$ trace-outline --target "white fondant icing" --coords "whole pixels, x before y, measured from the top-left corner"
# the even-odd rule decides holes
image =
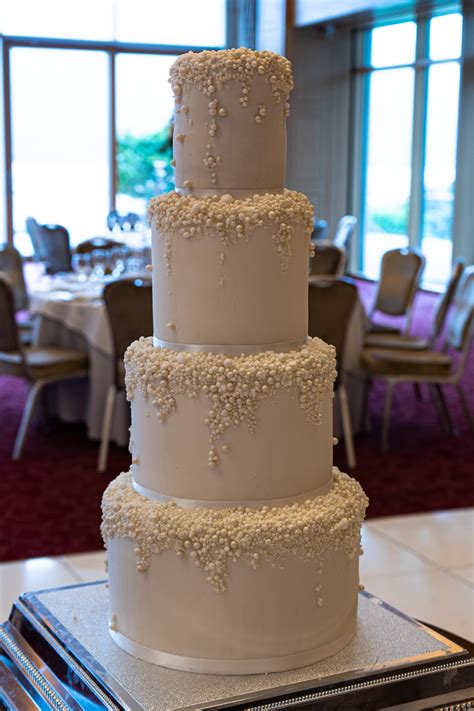
[[[185,558],[179,559],[172,551],[154,556],[147,572],[137,572],[133,543],[125,539],[111,538],[108,545],[111,607],[117,614],[117,631],[121,636],[120,641],[130,640],[129,652],[154,663],[162,664],[191,671],[202,671],[203,660],[208,660],[206,672],[219,673],[257,673],[276,671],[277,657],[282,663],[278,670],[307,664],[310,655],[314,661],[336,652],[350,641],[356,626],[358,583],[358,560],[349,561],[343,552],[328,553],[321,568],[290,555],[282,569],[264,565],[255,570],[243,562],[233,563],[227,591],[216,595],[198,568]],[[225,669],[213,664],[213,660],[228,660]],[[147,656],[144,648],[156,650],[159,654]],[[323,605],[318,608],[317,595],[323,596]],[[257,660],[257,665],[252,668],[247,662]],[[315,591],[320,583],[322,587],[321,594]]]
[[[226,454],[218,444],[219,462],[216,470],[208,467],[209,433],[205,421],[209,408],[207,399],[178,396],[176,409],[165,422],[158,422],[156,408],[137,391],[131,403],[133,452],[139,457],[139,464],[133,467],[133,476],[136,483],[144,488],[169,496],[186,499],[233,500],[255,500],[289,498],[324,486],[332,480],[332,395],[329,391],[324,399],[320,426],[311,425],[298,404],[296,397],[288,392],[281,392],[276,399],[269,398],[260,404],[257,414],[258,423],[255,434],[250,432],[245,422],[225,433],[221,443],[230,445],[230,451]]]

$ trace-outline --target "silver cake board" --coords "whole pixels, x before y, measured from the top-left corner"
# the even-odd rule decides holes
[[[131,657],[114,644],[108,632],[108,592],[105,581],[23,594],[14,604],[8,621],[0,626],[0,708],[24,711],[31,709],[132,709],[152,711],[203,709],[283,709],[295,707],[309,709],[391,709],[474,708],[474,659],[461,647],[408,617],[366,592],[360,594],[357,633],[351,643],[337,655],[305,668],[282,673],[239,676],[204,675],[177,671],[156,666]]]

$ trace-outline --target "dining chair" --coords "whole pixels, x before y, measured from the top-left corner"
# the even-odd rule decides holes
[[[357,218],[352,215],[344,215],[339,221],[337,229],[332,242],[336,246],[346,251],[346,253],[350,252],[352,237],[357,224]]]
[[[343,274],[346,262],[346,254],[344,250],[325,240],[320,240],[313,243],[315,253],[313,257],[310,261],[310,282],[312,277],[338,276]]]
[[[41,225],[33,218],[29,217],[26,221],[27,230],[32,242],[36,261],[41,261],[45,263],[47,273],[51,274],[55,274],[59,272],[69,272],[72,270],[70,240],[68,231],[64,226],[58,225]]]
[[[355,283],[347,278],[337,278],[325,280],[321,278],[309,284],[309,317],[308,332],[310,336],[319,338],[336,347],[336,359],[337,375],[334,387],[335,395],[339,400],[347,463],[352,470],[356,465],[356,460],[348,396],[344,381],[344,350],[349,323],[358,299],[358,293]]]
[[[370,333],[365,336],[364,347],[379,348],[395,348],[413,350],[421,350],[434,347],[443,330],[449,310],[451,306],[459,283],[465,267],[465,262],[464,258],[460,257],[454,261],[450,277],[446,285],[445,291],[441,294],[437,302],[434,310],[430,332],[428,338],[422,338],[400,333]]]
[[[313,224],[313,231],[311,235],[311,241],[314,242],[320,240],[326,240],[328,235],[328,224],[326,220],[320,219],[315,218]]]
[[[368,348],[363,350],[361,357],[362,365],[369,376],[384,379],[387,384],[384,409],[382,433],[382,451],[388,451],[388,438],[393,389],[396,384],[401,382],[428,383],[433,399],[444,425],[451,426],[450,415],[441,386],[447,384],[452,385],[456,388],[465,416],[474,431],[474,420],[461,383],[474,335],[474,264],[464,271],[454,298],[454,303],[447,320],[447,333],[440,351],[431,349],[419,350],[384,349]],[[456,352],[456,357],[451,356],[450,351]]]
[[[114,367],[114,379],[108,390],[102,424],[102,429],[97,468],[100,473],[106,470],[108,458],[109,444],[116,399],[118,392],[125,390],[125,380],[124,355],[126,350],[131,343],[143,336],[150,336],[153,332],[152,297],[151,281],[139,279],[122,279],[110,283],[105,287],[103,295],[112,335]]]
[[[0,275],[0,373],[25,379],[28,383],[28,392],[20,424],[13,448],[12,459],[18,460],[21,456],[25,440],[40,393],[46,385],[68,379],[88,376],[88,354],[69,349],[53,347],[25,347],[21,342],[15,316],[14,292],[8,280]]]
[[[373,322],[374,313],[378,312],[390,316],[401,316],[405,318],[404,335],[409,332],[413,310],[413,304],[426,259],[419,251],[410,249],[395,249],[386,252],[382,257],[380,277],[374,302],[369,315],[369,332],[399,333],[400,329],[386,325]]]
[[[11,245],[4,244],[0,246],[0,271],[8,280],[12,289],[14,300],[14,308],[16,313],[21,312],[27,312],[29,307],[29,299],[24,275],[22,258],[18,250]],[[31,343],[33,324],[31,317],[27,313],[23,319],[17,321],[21,340],[24,345]]]

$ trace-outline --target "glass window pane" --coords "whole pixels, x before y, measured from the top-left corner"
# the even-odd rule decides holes
[[[8,35],[31,36],[70,39],[106,40],[113,39],[114,15],[114,0],[68,0],[66,4],[65,0],[8,0],[0,4],[1,33]]]
[[[397,24],[383,26],[373,29],[371,33],[371,65],[375,67],[384,67],[411,63],[415,61],[416,55],[416,22],[405,22]]]
[[[457,58],[461,56],[462,50],[462,28],[463,22],[461,14],[455,13],[433,18],[430,22],[430,32],[429,36],[430,54],[430,58],[434,60]]]
[[[196,0],[173,0],[173,2],[157,2],[157,0],[116,0],[116,39],[120,41],[160,44],[219,47],[225,45],[225,0],[206,0],[205,6]]]
[[[31,215],[42,223],[58,223],[68,227],[73,245],[90,236],[104,233],[109,206],[108,193],[109,170],[108,153],[108,59],[104,52],[18,48],[11,50],[12,131],[13,169],[13,200],[15,239],[18,247],[23,251],[31,251],[31,244],[25,233],[25,219]]]
[[[174,106],[173,96],[168,82],[169,68],[177,57],[171,56],[160,56],[119,54],[116,63],[116,84],[117,110],[116,114],[118,183],[117,208],[120,213],[133,212],[143,215],[146,211],[146,204],[150,197],[174,188],[173,171],[170,162],[172,158],[172,146],[171,123]]]
[[[424,175],[424,192],[422,249],[427,259],[424,280],[433,283],[444,283],[449,275],[452,250],[452,227],[454,204],[454,189],[456,173],[456,154],[460,70],[458,62],[433,65],[429,70],[426,147],[426,153]]]
[[[363,248],[363,272],[372,278],[378,278],[381,255],[389,249],[408,246],[409,199],[410,195],[414,76],[414,70],[406,68],[374,72],[370,79],[370,92],[366,178],[364,243]]]

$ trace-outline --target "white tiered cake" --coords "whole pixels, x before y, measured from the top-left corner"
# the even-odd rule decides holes
[[[102,529],[108,552],[111,633],[118,646],[147,661],[189,671],[232,674],[279,671],[305,665],[336,653],[351,640],[356,628],[360,531],[367,500],[358,483],[332,467],[332,385],[335,375],[334,349],[320,340],[307,338],[308,259],[313,212],[306,196],[284,189],[286,140],[285,123],[293,81],[289,61],[270,52],[236,49],[183,54],[173,65],[170,78],[176,102],[174,149],[177,191],[152,200],[149,211],[153,229],[154,336],[131,344],[126,355],[126,383],[132,410],[132,472],[120,475],[104,492]]]

